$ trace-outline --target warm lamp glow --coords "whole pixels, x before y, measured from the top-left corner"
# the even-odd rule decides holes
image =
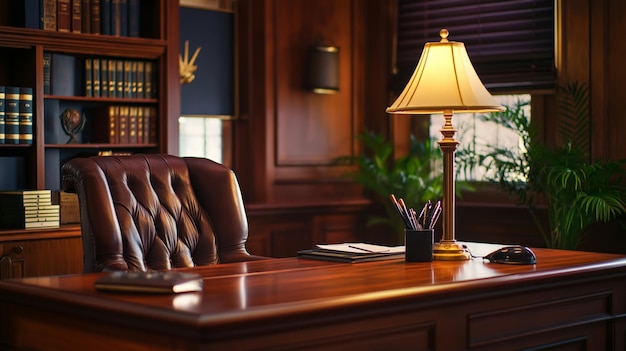
[[[408,84],[393,104],[385,111],[396,114],[435,114],[442,113],[444,117],[444,124],[441,131],[443,137],[439,144],[443,154],[444,200],[443,198],[443,234],[441,242],[436,244],[433,250],[433,257],[437,260],[461,260],[470,258],[469,252],[455,242],[455,187],[454,156],[458,143],[454,138],[456,131],[452,125],[452,116],[455,111],[468,112],[492,112],[505,110],[495,100],[486,89],[478,77],[467,54],[464,44],[459,42],[451,42],[447,40],[448,32],[445,28],[440,31],[441,41],[426,43],[418,64]]]

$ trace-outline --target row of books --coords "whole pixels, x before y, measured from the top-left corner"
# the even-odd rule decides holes
[[[8,191],[0,192],[0,229],[29,229],[58,228],[60,225],[60,206],[52,204],[52,195],[51,190],[22,190],[18,191]]]
[[[156,98],[155,70],[153,68],[154,63],[150,61],[134,60],[127,60],[100,58],[88,58],[84,60],[85,84],[85,96],[102,97],[127,98]]]
[[[94,131],[93,141],[97,143],[124,144],[148,144],[157,142],[156,108],[148,106],[139,106],[114,105],[96,109],[92,115]]]
[[[33,138],[33,88],[29,87],[0,86],[0,144],[32,144]]]
[[[25,0],[26,27],[62,32],[84,33],[134,37],[140,37],[140,0]]]

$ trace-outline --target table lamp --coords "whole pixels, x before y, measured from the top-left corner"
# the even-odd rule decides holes
[[[473,67],[463,43],[448,41],[448,31],[443,28],[440,32],[441,42],[429,42],[425,44],[421,57],[411,78],[402,92],[391,106],[386,109],[387,113],[400,114],[443,114],[445,122],[440,131],[443,137],[438,143],[443,155],[443,171],[444,197],[442,203],[443,233],[441,241],[433,246],[433,260],[467,260],[471,256],[455,239],[455,182],[454,159],[458,143],[454,138],[456,131],[452,125],[452,116],[457,110],[464,113],[475,112],[492,112],[504,110],[489,93],[480,80]]]

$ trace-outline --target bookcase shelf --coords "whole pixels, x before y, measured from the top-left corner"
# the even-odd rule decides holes
[[[0,144],[0,167],[3,171],[0,177],[0,190],[33,189],[60,190],[60,171],[62,164],[70,158],[88,156],[110,151],[114,153],[167,153],[167,129],[171,97],[167,92],[173,76],[169,71],[177,68],[177,57],[170,53],[178,51],[178,38],[171,33],[178,33],[173,27],[178,25],[178,0],[146,0],[132,1],[140,7],[139,37],[85,33],[64,32],[25,27],[33,14],[28,11],[28,4],[38,6],[40,1],[27,0],[23,1],[0,1],[0,86],[32,88],[32,144]],[[155,79],[151,82],[155,92],[154,96],[111,97],[87,96],[87,82],[84,75],[85,61],[94,59],[118,61],[150,62]],[[151,138],[136,142],[103,142],[95,136],[102,126],[95,111],[104,110],[112,107],[149,109],[151,116]],[[69,137],[60,118],[69,109],[74,110],[85,117],[84,127],[77,134],[78,143],[67,144]],[[72,72],[73,78],[60,73],[56,76],[45,60],[53,54],[71,58],[65,63],[60,63],[61,72]],[[61,94],[47,88],[65,86],[66,91]],[[43,0],[50,3],[59,0]]]

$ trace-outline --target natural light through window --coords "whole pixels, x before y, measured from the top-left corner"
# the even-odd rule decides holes
[[[508,149],[518,153],[524,152],[522,140],[520,136],[517,132],[502,126],[494,122],[487,122],[480,119],[478,114],[455,114],[452,121],[453,125],[457,131],[455,138],[460,143],[457,150],[468,149],[474,148],[476,154],[486,153],[490,149],[495,147]],[[479,181],[484,180],[488,170],[483,167],[473,167],[470,169],[464,169],[457,175],[457,179],[462,180],[470,180]],[[530,94],[524,94],[522,95],[495,95],[494,97],[502,106],[513,106],[519,101],[530,101]],[[441,135],[440,130],[443,125],[444,120],[442,115],[431,115],[430,134],[435,140],[441,140]],[[524,107],[524,112],[526,116],[530,116],[530,103]]]
[[[218,118],[214,118],[201,116],[187,117],[183,116],[179,118],[179,152],[180,156],[191,156],[208,158],[219,163],[223,163],[222,156],[222,120]]]

